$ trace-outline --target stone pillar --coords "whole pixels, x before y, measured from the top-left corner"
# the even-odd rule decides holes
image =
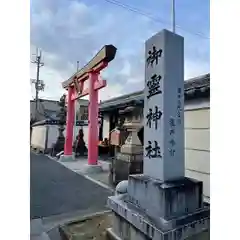
[[[183,38],[165,29],[148,40],[145,45],[146,53],[144,104],[144,167],[143,174],[133,175],[129,176],[128,182],[127,193],[109,197],[108,204],[114,213],[114,219],[113,228],[108,230],[108,233],[115,239],[147,240],[148,239],[161,240],[166,239],[170,240],[191,239],[210,239],[209,235],[210,219],[210,211],[209,207],[204,205],[203,200],[203,186],[202,182],[184,177],[184,114],[183,110],[184,102],[184,61]]]

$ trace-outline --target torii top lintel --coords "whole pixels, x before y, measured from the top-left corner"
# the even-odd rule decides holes
[[[108,65],[108,63],[112,61],[115,57],[117,49],[115,46],[111,45],[105,45],[85,66],[67,80],[62,83],[62,87],[66,89],[70,86],[74,86],[74,82],[76,78],[79,79],[84,79],[88,78],[88,73],[91,71],[100,71]]]

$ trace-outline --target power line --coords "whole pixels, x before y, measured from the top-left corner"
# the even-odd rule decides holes
[[[166,21],[162,19],[154,17],[144,12],[139,9],[126,4],[120,2],[115,0],[103,0],[107,2],[123,8],[127,10],[138,14],[146,17],[152,20],[152,21],[159,22],[163,24],[165,24],[169,25],[169,22]],[[186,29],[174,23],[175,27],[182,30],[183,31],[193,35],[195,35],[202,38],[206,39],[210,39],[210,37],[204,35],[203,33],[199,32],[193,32]]]

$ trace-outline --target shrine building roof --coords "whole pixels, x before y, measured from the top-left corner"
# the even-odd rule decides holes
[[[185,80],[184,85],[184,87],[185,101],[194,99],[203,98],[209,98],[210,96],[210,73],[202,75],[192,78]],[[100,110],[101,112],[110,111],[114,109],[118,109],[124,107],[128,105],[142,105],[144,102],[144,94],[143,90],[127,94],[101,102],[100,105]]]

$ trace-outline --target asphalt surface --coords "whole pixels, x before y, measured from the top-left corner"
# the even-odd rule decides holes
[[[47,217],[82,210],[84,211],[89,210],[99,211],[106,210],[107,197],[113,194],[111,192],[104,188],[76,173],[75,173],[56,162],[43,155],[37,155],[31,152],[30,161],[30,200],[30,217],[31,219],[43,217]]]

